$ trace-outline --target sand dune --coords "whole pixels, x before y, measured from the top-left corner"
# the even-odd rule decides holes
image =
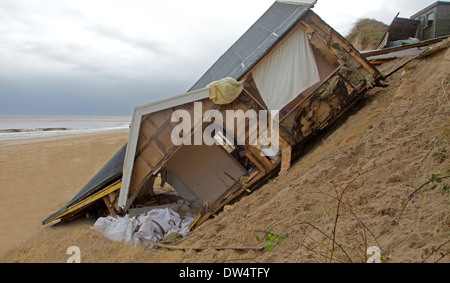
[[[184,242],[183,247],[214,246],[240,246],[256,244],[256,235],[263,239],[265,229],[273,228],[276,233],[289,233],[289,237],[269,253],[255,250],[241,251],[208,249],[203,251],[188,250],[184,251],[148,250],[110,241],[91,229],[92,221],[77,221],[64,225],[40,227],[40,221],[67,202],[125,142],[127,137],[125,132],[0,144],[0,188],[1,262],[67,262],[67,247],[74,245],[81,249],[81,262],[364,262],[368,259],[367,250],[373,246],[378,247],[384,260],[390,262],[450,262],[449,250],[450,242],[449,179],[428,183],[434,174],[450,177],[449,140],[450,107],[449,98],[449,67],[450,53],[447,40],[447,48],[430,56],[411,62],[404,74],[400,71],[386,81],[389,87],[370,90],[364,103],[357,106],[307,147],[288,173],[273,179],[259,189],[231,205],[216,218],[204,223],[195,233],[200,233]],[[343,196],[338,207],[337,195]],[[411,195],[411,201],[404,207]]]

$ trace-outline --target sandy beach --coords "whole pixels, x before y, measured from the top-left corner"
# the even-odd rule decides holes
[[[9,141],[0,141],[0,258],[9,251],[16,248],[44,229],[41,223],[44,219],[67,203],[105,164],[128,140],[128,130],[121,130],[101,133],[63,136],[59,137]]]

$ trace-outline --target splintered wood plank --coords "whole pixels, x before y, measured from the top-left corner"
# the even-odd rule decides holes
[[[269,171],[272,170],[274,166],[271,161],[270,161],[264,156],[262,156],[260,151],[256,148],[252,146],[249,146],[248,148],[255,158],[268,170],[265,171]]]
[[[43,223],[45,225],[56,220],[61,219],[65,220],[70,218],[76,215],[97,201],[106,196],[120,189],[122,184],[121,181],[117,181],[91,196],[86,198],[83,200],[71,206],[65,211],[59,215]]]
[[[116,217],[116,214],[114,208],[113,208],[109,199],[108,196],[104,196],[103,199],[104,202],[109,212],[112,217]]]
[[[352,57],[362,65],[364,69],[371,73],[376,79],[380,74],[376,68],[372,65],[351,45],[340,35],[336,32],[317,15],[312,12],[308,12],[306,19],[306,23],[307,22],[311,23],[319,28],[329,36],[335,42]]]
[[[280,145],[282,150],[281,161],[281,172],[283,172],[288,171],[291,167],[292,148],[289,143],[288,143],[282,139],[280,139]]]
[[[169,245],[161,244],[144,238],[140,238],[140,240],[149,244],[156,247],[165,249],[170,250],[181,250],[185,251],[190,250],[206,250],[210,249],[221,250],[263,250],[264,246],[263,245],[259,245],[235,246],[214,246],[192,247],[184,247]]]
[[[255,158],[251,152],[247,152],[246,155],[250,160],[259,170],[260,171],[264,173],[264,174],[267,173],[267,169],[262,165],[260,164],[259,160]]]

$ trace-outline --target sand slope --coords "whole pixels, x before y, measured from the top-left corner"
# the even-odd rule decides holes
[[[150,251],[109,241],[91,229],[92,222],[86,220],[36,230],[40,220],[68,200],[77,190],[66,185],[77,182],[80,188],[92,174],[93,167],[100,166],[115,152],[106,150],[94,157],[79,154],[77,162],[84,163],[85,158],[98,161],[96,165],[78,172],[78,179],[73,176],[74,167],[57,168],[64,163],[60,156],[53,160],[55,167],[44,170],[28,164],[26,178],[13,187],[10,179],[8,189],[17,188],[15,192],[1,190],[8,195],[8,202],[2,200],[2,204],[14,202],[9,217],[2,216],[2,228],[16,229],[15,236],[22,231],[28,235],[19,241],[2,234],[2,239],[17,243],[34,234],[30,240],[6,254],[0,261],[13,262],[65,262],[69,256],[65,254],[68,247],[74,245],[80,247],[82,262],[364,262],[369,258],[365,251],[372,246],[380,247],[384,261],[393,262],[450,262],[449,250],[450,246],[450,195],[443,184],[450,184],[450,179],[443,179],[441,183],[428,184],[415,194],[405,208],[408,196],[430,180],[433,174],[449,175],[450,163],[448,157],[449,142],[450,104],[448,100],[450,51],[444,51],[410,63],[404,76],[399,72],[387,80],[389,87],[370,90],[365,101],[304,149],[303,156],[295,162],[288,174],[273,179],[258,190],[244,197],[215,218],[202,225],[195,233],[201,233],[184,242],[183,247],[256,245],[256,235],[264,238],[264,231],[272,227],[275,233],[289,233],[289,237],[269,253],[262,251],[218,251],[213,249],[180,251],[155,250]],[[38,183],[31,178],[42,181],[32,190],[26,187],[31,183]],[[64,180],[62,174],[69,174],[71,181]],[[61,156],[66,150],[53,148]],[[43,205],[29,200],[38,197]],[[54,181],[42,175],[54,175]],[[30,211],[39,215],[30,216]],[[5,183],[4,174],[0,182]],[[123,141],[117,143],[117,150]],[[41,165],[47,163],[43,158]]]
[[[42,229],[41,221],[70,201],[76,193],[80,190],[127,141],[128,135],[128,130],[95,134],[63,136],[59,137],[0,142],[0,255],[5,253],[9,249],[17,247]]]

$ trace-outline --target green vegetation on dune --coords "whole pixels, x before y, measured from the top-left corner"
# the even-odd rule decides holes
[[[360,20],[356,22],[353,28],[350,33],[346,38],[350,42],[360,51],[377,49],[378,46],[389,27],[389,26],[379,21],[372,19],[365,18]]]

